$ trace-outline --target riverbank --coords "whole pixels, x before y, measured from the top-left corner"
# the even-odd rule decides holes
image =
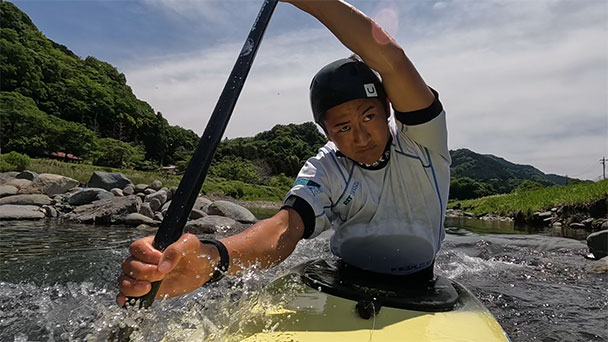
[[[490,196],[477,199],[461,201],[453,201],[448,204],[448,216],[459,217],[472,217],[487,220],[499,220],[512,221],[516,224],[524,224],[536,227],[551,227],[555,229],[564,230],[562,236],[574,237],[579,239],[583,239],[592,232],[608,229],[608,179],[594,183],[584,183],[552,187],[501,195]]]
[[[126,225],[153,232],[166,216],[177,188],[166,186],[158,179],[148,183],[135,183],[122,173],[111,173],[100,171],[94,171],[85,185],[75,179],[57,174],[43,173],[39,174],[33,171],[28,170],[21,172],[8,172],[0,173],[0,220],[41,220],[45,219],[105,226],[114,225]],[[198,234],[232,234],[259,220],[252,212],[234,201],[223,196],[214,195],[207,197],[199,194],[194,204],[183,231]],[[272,202],[268,202],[264,207],[272,206]]]
[[[463,201],[452,201],[448,204],[447,217],[468,217],[494,221],[513,221],[517,226],[522,224],[537,227],[548,227],[564,230],[562,236],[584,239],[589,233],[608,228],[607,208],[608,204],[608,180],[595,183],[552,187]],[[201,192],[209,200],[226,200],[250,209],[259,218],[269,217],[279,209],[284,195],[288,189],[285,185],[274,187],[263,185],[249,184],[208,176]],[[37,174],[54,174],[72,179],[76,182],[78,187],[85,187],[94,172],[98,171],[123,174],[133,184],[151,184],[159,180],[167,189],[176,187],[181,179],[180,175],[157,171],[139,171],[128,169],[115,169],[83,164],[68,163],[49,159],[32,159],[27,168]]]
[[[167,187],[176,187],[178,186],[182,176],[170,172],[158,171],[141,171],[130,169],[120,169],[83,164],[71,163],[47,159],[32,159],[27,169],[35,172],[39,174],[46,173],[55,174],[71,178],[76,180],[81,184],[86,184],[94,171],[99,171],[115,173],[122,173],[127,177],[135,184],[151,184],[154,180],[159,180]],[[201,193],[208,196],[223,197],[228,197],[243,201],[282,201],[284,195],[289,189],[285,186],[276,186],[252,184],[212,176],[208,174],[202,188]]]

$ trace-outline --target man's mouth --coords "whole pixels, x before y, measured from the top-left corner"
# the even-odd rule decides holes
[[[374,145],[370,145],[359,149],[359,152],[362,153],[366,153],[375,149],[375,146]]]

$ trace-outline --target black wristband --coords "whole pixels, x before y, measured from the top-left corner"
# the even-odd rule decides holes
[[[202,239],[199,241],[203,244],[211,244],[215,246],[218,250],[220,257],[220,262],[218,266],[216,266],[215,270],[211,277],[206,283],[211,283],[216,282],[223,278],[225,274],[228,270],[230,263],[228,251],[224,244],[221,241],[213,239]]]

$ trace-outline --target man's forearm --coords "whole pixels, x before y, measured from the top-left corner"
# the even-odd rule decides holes
[[[234,274],[245,268],[255,265],[265,268],[269,267],[280,262],[289,256],[302,236],[303,232],[303,224],[300,217],[292,210],[284,209],[271,218],[259,222],[240,233],[220,240],[226,245],[230,258],[230,262],[229,273]]]
[[[288,0],[292,4],[314,16],[321,22],[348,48],[359,55],[369,66],[382,74],[390,72],[396,62],[400,62],[404,57],[403,51],[393,38],[389,35],[369,17],[351,5],[342,1],[336,0],[310,1],[302,0]]]

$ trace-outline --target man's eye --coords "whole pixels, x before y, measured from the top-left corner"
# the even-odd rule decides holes
[[[350,127],[348,126],[344,126],[338,131],[341,132],[346,132],[350,130]]]
[[[364,120],[362,121],[366,122],[372,120],[375,116],[375,114],[368,114],[364,116]]]

